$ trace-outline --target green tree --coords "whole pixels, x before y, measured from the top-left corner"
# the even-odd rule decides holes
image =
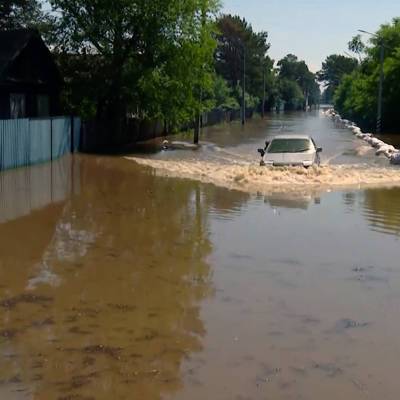
[[[270,47],[267,32],[254,32],[252,26],[244,19],[238,16],[224,15],[217,20],[218,38],[218,46],[215,55],[216,72],[225,79],[234,90],[236,88],[243,83],[243,57],[246,56],[246,90],[248,95],[252,102],[263,97],[263,76],[264,70],[267,74],[272,71],[273,61],[268,57],[267,53]],[[238,90],[238,101],[242,97]]]
[[[40,1],[35,0],[0,0],[0,30],[4,30],[24,28],[38,28],[42,23],[44,18]]]
[[[286,110],[297,110],[303,108],[304,99],[304,95],[302,90],[299,84],[295,80],[291,80],[286,78],[279,79],[279,85],[280,99],[284,101]]]
[[[320,92],[318,84],[316,82],[315,74],[309,71],[307,64],[303,61],[300,61],[296,55],[289,54],[278,62],[278,78],[279,82],[280,98],[285,101],[285,105],[286,109],[294,110],[303,108],[307,105],[313,105],[319,103]]]
[[[123,0],[105,1],[79,0],[50,0],[51,5],[60,17],[57,22],[56,47],[66,60],[71,56],[77,60],[93,60],[93,68],[89,76],[88,85],[102,81],[98,96],[89,96],[94,104],[86,109],[95,110],[97,117],[115,121],[117,130],[128,113],[139,118],[166,118],[172,124],[189,120],[200,107],[202,90],[208,90],[212,85],[213,56],[215,41],[212,36],[214,15],[218,9],[218,2],[213,0]],[[72,69],[71,81],[82,72],[77,69],[75,77]],[[78,76],[78,81],[82,80],[82,76]]]
[[[396,18],[389,24],[382,25],[376,34],[377,36],[370,40],[370,45],[365,48],[365,57],[360,67],[349,75],[344,77],[339,87],[335,96],[335,106],[339,112],[348,118],[354,120],[363,126],[369,129],[374,129],[376,122],[376,114],[378,98],[378,86],[380,74],[380,50],[382,40],[385,46],[384,74],[385,78],[384,83],[383,110],[383,128],[387,131],[397,131],[400,124],[400,116],[398,112],[398,105],[400,102],[400,82],[398,78],[400,75],[400,18]]]
[[[213,97],[215,100],[215,108],[223,110],[236,110],[240,109],[240,105],[238,101],[232,88],[228,84],[222,77],[217,75],[214,80],[214,86]]]
[[[323,62],[321,71],[317,72],[317,77],[320,82],[325,84],[325,87],[331,97],[333,96],[336,90],[342,81],[343,77],[348,74],[350,74],[357,68],[358,64],[357,60],[353,58],[334,54],[327,57],[325,61]]]
[[[352,39],[348,44],[348,49],[352,52],[356,54],[359,58],[360,64],[362,61],[362,55],[365,51],[366,47],[362,40],[361,35],[357,35],[352,38]]]

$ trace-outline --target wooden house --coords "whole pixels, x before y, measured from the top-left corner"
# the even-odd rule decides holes
[[[57,115],[60,111],[60,104],[59,100],[62,83],[62,79],[52,55],[37,31],[28,29],[19,29],[21,30],[0,31],[0,119],[47,117]]]

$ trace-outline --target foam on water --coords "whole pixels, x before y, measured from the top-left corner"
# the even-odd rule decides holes
[[[254,163],[242,162],[235,164],[223,164],[211,161],[182,160],[178,161],[150,159],[135,157],[125,157],[141,165],[153,168],[157,175],[178,178],[187,178],[213,184],[231,189],[239,190],[251,193],[269,193],[275,191],[284,192],[313,190],[317,189],[322,191],[349,188],[363,188],[379,186],[386,186],[395,187],[400,186],[400,170],[393,168],[386,168],[361,165],[324,165],[307,169],[300,167],[261,167]]]

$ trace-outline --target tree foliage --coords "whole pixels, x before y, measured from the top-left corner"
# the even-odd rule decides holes
[[[267,55],[270,47],[267,31],[256,32],[245,19],[230,15],[218,15],[220,0],[77,0],[3,0],[0,4],[0,17],[1,29],[12,29],[20,27],[35,27],[39,29],[52,50],[63,74],[65,83],[62,96],[65,112],[77,114],[86,119],[94,118],[114,123],[117,132],[129,118],[159,120],[164,120],[169,127],[177,127],[194,120],[200,113],[214,108],[222,110],[237,110],[241,107],[244,76],[246,88],[245,97],[246,107],[260,109],[262,100],[266,99],[266,108],[272,108],[284,99],[289,109],[299,109],[304,107],[308,98],[310,105],[319,101],[319,87],[304,61],[299,61],[296,56],[289,55],[278,63],[278,69],[274,69],[274,61]],[[42,4],[52,8],[45,14],[42,9]]]
[[[327,100],[331,101],[333,97],[335,92],[339,86],[343,79],[343,77],[353,72],[357,68],[358,64],[357,60],[353,58],[334,54],[327,57],[325,61],[323,62],[321,71],[317,72],[317,77],[320,82],[325,84],[326,94]]]
[[[43,22],[44,18],[40,2],[36,0],[0,0],[0,30],[6,30],[24,28],[38,28]]]
[[[89,56],[97,64],[89,78],[95,82],[101,80],[103,84],[96,97],[92,98],[97,110],[97,114],[108,118],[117,116],[121,117],[130,113],[142,118],[165,118],[174,124],[189,119],[200,106],[200,86],[204,91],[212,88],[212,60],[215,44],[212,34],[213,30],[213,17],[219,4],[213,0],[156,0],[150,2],[146,0],[117,0],[111,1],[75,0],[51,0],[52,5],[59,15],[56,38],[56,47],[61,54],[84,59]],[[87,85],[94,84],[88,80]]]
[[[245,62],[246,89],[249,101],[245,103],[249,106],[255,101],[263,97],[263,84],[264,70],[267,75],[272,70],[273,62],[267,54],[270,47],[267,32],[254,32],[252,26],[244,19],[238,16],[224,15],[217,20],[218,38],[218,45],[215,54],[215,66],[217,74],[224,78],[228,83],[237,93],[239,102],[241,95],[241,91],[238,87],[243,84],[244,64],[244,56]]]
[[[280,98],[285,102],[285,109],[294,110],[305,108],[307,101],[309,105],[317,104],[319,102],[320,92],[315,75],[309,69],[307,65],[304,61],[300,61],[296,55],[289,54],[277,63],[278,69],[278,77]]]
[[[383,42],[385,47],[384,74],[385,78],[384,83],[383,110],[383,128],[386,130],[397,130],[400,123],[400,115],[398,112],[398,106],[400,102],[400,19],[396,17],[391,24],[382,25],[375,38],[371,39],[370,44],[365,50],[366,56],[359,68],[344,77],[335,95],[335,107],[345,116],[356,121],[366,127],[373,128],[376,122],[376,114],[378,98],[378,88],[380,73],[380,54],[381,42]]]
[[[352,52],[356,54],[359,58],[360,64],[362,61],[362,55],[364,52],[366,48],[366,47],[363,41],[362,40],[361,35],[357,35],[352,38],[352,39],[348,44],[348,49]]]
[[[226,111],[231,110],[236,110],[240,109],[240,105],[237,99],[237,96],[235,92],[229,85],[225,79],[222,76],[216,75],[214,81],[214,87],[213,96],[215,100],[215,108]]]

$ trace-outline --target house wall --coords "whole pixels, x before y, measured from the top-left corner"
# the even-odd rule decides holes
[[[0,87],[0,119],[6,119],[10,118],[10,106],[9,93]]]
[[[0,86],[0,119],[8,119],[11,117],[10,112],[10,94],[14,93],[17,94],[24,94],[26,97],[26,113],[24,117],[29,118],[55,116],[60,114],[59,93],[48,88],[42,87],[36,87],[27,85],[25,86],[20,84],[12,86],[8,84],[5,88]],[[38,110],[38,97],[43,95],[48,96],[49,100],[49,113],[46,115],[39,115]]]
[[[13,63],[0,83],[0,118],[5,119],[10,118],[10,93],[20,93],[26,96],[26,112],[24,118],[38,117],[38,96],[43,95],[48,96],[49,100],[49,111],[48,115],[40,115],[41,117],[60,115],[60,103],[59,99],[60,95],[62,81],[56,66],[49,51],[39,37],[34,37]]]

